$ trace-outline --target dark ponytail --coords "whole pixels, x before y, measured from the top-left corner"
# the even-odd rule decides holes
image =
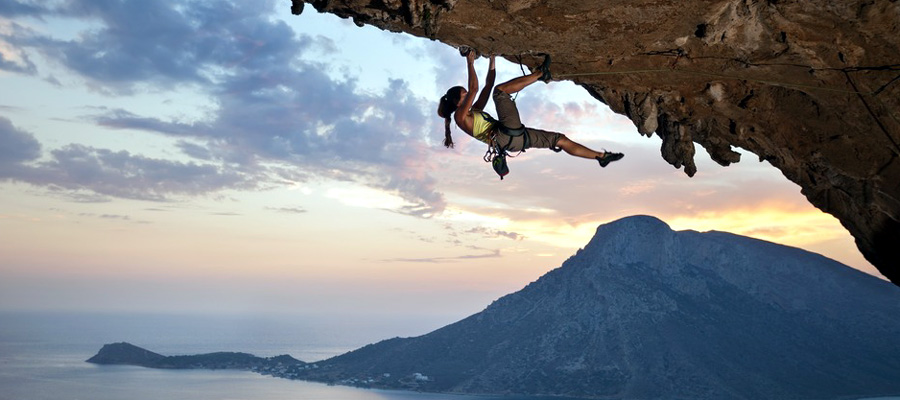
[[[456,110],[464,87],[457,86],[449,89],[445,95],[441,97],[438,109],[438,115],[445,119],[445,133],[444,146],[451,149],[454,146],[451,135],[451,117]]]
[[[443,143],[445,147],[449,148],[453,148],[455,146],[454,145],[451,134],[451,121],[449,117],[448,117],[446,118],[445,119],[445,136],[444,141]]]

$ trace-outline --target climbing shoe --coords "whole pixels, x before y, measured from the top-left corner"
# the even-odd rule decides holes
[[[595,157],[598,161],[601,167],[606,167],[610,163],[622,159],[625,155],[621,153],[605,152],[602,156]]]
[[[552,76],[550,70],[551,59],[549,54],[545,54],[544,62],[539,66],[539,70],[542,72],[542,76],[539,79],[544,82],[548,83],[552,80]]]

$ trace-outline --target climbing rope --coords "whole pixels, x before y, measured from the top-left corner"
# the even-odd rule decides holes
[[[517,55],[515,56],[522,72],[523,76],[526,76],[527,74],[524,68],[524,67],[521,55]],[[515,102],[519,93],[520,92],[516,92],[513,97],[512,100]]]
[[[558,74],[553,75],[557,78],[567,78],[589,76],[614,75],[625,75],[651,73],[670,73],[674,72],[707,77],[713,77],[722,79],[737,80],[760,83],[767,85],[801,89],[816,90],[847,94],[876,95],[881,92],[894,82],[900,79],[900,75],[873,91],[865,91],[851,90],[794,83],[776,81],[772,80],[751,78],[733,75],[693,70],[675,68],[674,64],[669,68],[624,70],[620,71],[605,71],[578,73]],[[522,58],[521,53],[514,56],[522,71],[523,75],[527,75]],[[470,51],[475,50],[467,46],[461,46],[459,49],[461,55],[465,56]],[[900,71],[900,64],[896,65],[891,65],[881,68],[885,70]],[[676,61],[681,58],[683,54],[678,54]],[[866,68],[861,68],[853,70],[861,70]],[[476,49],[476,54],[480,55]]]
[[[848,78],[853,90],[785,82],[763,79],[757,79],[725,74],[675,68],[674,67],[663,69],[641,69],[618,71],[609,71],[563,74],[558,74],[554,77],[564,78],[607,75],[626,75],[646,73],[670,73],[674,72],[700,76],[760,83],[761,84],[797,89],[813,90],[854,95],[859,96],[869,114],[874,118],[879,127],[893,145],[895,154],[900,155],[900,143],[895,140],[863,97],[867,96],[876,100],[891,119],[900,124],[900,119],[895,115],[895,111],[888,107],[877,95],[898,80],[900,76],[894,78],[874,91],[862,91]],[[889,66],[888,70],[897,71],[900,66]]]
[[[893,145],[896,153],[900,155],[900,144],[893,138],[872,109],[862,96],[869,96],[879,103],[891,119],[900,124],[900,119],[895,115],[895,111],[891,109],[877,96],[889,86],[900,79],[900,74],[877,89],[872,91],[862,91],[848,78],[853,90],[796,83],[785,82],[766,79],[759,79],[719,73],[676,68],[674,62],[670,68],[644,69],[637,69],[617,71],[606,71],[560,74],[555,74],[554,78],[569,78],[591,76],[644,74],[653,73],[678,73],[712,78],[753,82],[766,85],[805,90],[847,94],[859,96],[866,108]],[[900,65],[891,65],[877,69],[895,71],[900,70]],[[524,76],[526,75],[523,64],[521,55],[515,55]],[[846,75],[848,70],[838,70],[843,71]],[[867,68],[855,69],[862,70]]]
[[[588,72],[584,73],[555,74],[555,77],[564,78],[588,76],[611,75],[626,75],[648,73],[669,73],[674,72],[707,77],[754,82],[768,85],[802,89],[817,90],[849,94],[876,95],[885,87],[875,91],[860,91],[810,85],[744,77],[732,75],[674,68],[662,68],[660,69],[641,69],[617,71]]]

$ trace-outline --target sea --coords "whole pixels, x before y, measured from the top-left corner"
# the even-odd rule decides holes
[[[212,370],[161,370],[132,366],[101,366],[85,362],[105,344],[124,341],[164,355],[198,354],[220,351],[242,351],[264,357],[286,354],[307,362],[319,361],[387,338],[417,336],[454,321],[418,316],[367,317],[228,315],[190,315],[48,312],[0,312],[0,400],[550,400],[536,397],[455,395],[364,389],[269,377],[246,371]],[[900,400],[900,397],[885,397],[877,400]],[[552,400],[566,400],[555,396]]]
[[[406,317],[353,318],[329,316],[194,315],[48,312],[0,312],[0,400],[372,400],[497,400],[492,396],[445,395],[354,388],[270,377],[247,371],[212,370],[161,370],[130,366],[102,366],[85,362],[105,344],[124,341],[164,355],[198,354],[220,351],[241,351],[264,357],[286,354],[307,362],[319,361],[388,338],[420,335],[452,321]]]

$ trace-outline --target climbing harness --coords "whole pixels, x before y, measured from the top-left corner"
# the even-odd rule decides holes
[[[510,128],[504,125],[487,113],[481,112],[482,117],[494,127],[495,133],[489,138],[488,149],[483,158],[485,162],[491,163],[493,168],[502,181],[509,172],[507,157],[514,158],[523,153],[531,146],[531,140],[528,134],[527,128],[523,125],[518,128]],[[523,137],[522,149],[514,155],[510,154],[508,150],[514,138]],[[498,132],[506,135],[510,137],[509,142],[504,146],[498,145]],[[523,75],[524,76],[528,75],[524,68],[521,55],[515,55]],[[549,149],[558,153],[563,149],[553,146]],[[517,98],[519,92],[516,92],[512,99],[513,103]],[[462,48],[459,52],[463,53]]]
[[[506,150],[498,145],[496,139],[496,135],[492,136],[488,145],[488,149],[483,158],[485,162],[491,163],[494,170],[499,176],[501,180],[509,173],[508,165],[506,159],[509,155]]]
[[[514,158],[524,152],[530,145],[530,139],[527,133],[527,129],[524,125],[518,128],[513,129],[505,126],[495,119],[489,114],[482,112],[482,117],[492,125],[495,133],[491,135],[488,141],[488,149],[483,158],[485,162],[491,163],[494,170],[502,181],[509,172],[507,157]],[[507,151],[514,137],[523,136],[523,148],[513,156]],[[504,146],[500,146],[498,142],[498,136],[496,132],[502,133],[510,137],[509,142]],[[527,75],[524,68],[521,55],[515,55],[523,75]],[[513,103],[516,101],[519,91],[512,98]],[[555,148],[554,151],[559,151]]]
[[[514,158],[524,152],[531,144],[529,136],[527,134],[527,129],[524,125],[519,128],[513,129],[507,127],[487,113],[481,112],[482,117],[493,126],[494,133],[489,137],[488,149],[483,158],[485,162],[491,163],[495,171],[500,177],[501,181],[509,172],[506,157]],[[515,155],[511,155],[508,151],[509,147],[512,143],[513,138],[523,136],[523,142],[522,149]],[[500,146],[498,142],[498,133],[504,134],[510,137],[509,142],[504,146]]]

